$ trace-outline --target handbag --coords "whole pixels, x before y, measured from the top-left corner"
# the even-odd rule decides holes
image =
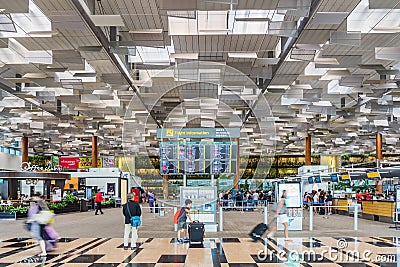
[[[127,203],[126,207],[128,210],[129,215],[131,218],[131,224],[133,227],[137,227],[141,225],[141,221],[140,216],[133,216],[131,215],[128,203]]]
[[[131,218],[131,222],[132,226],[137,227],[141,225],[141,223],[140,216],[132,216]]]
[[[42,210],[38,213],[33,215],[33,220],[42,225],[46,225],[50,223],[55,215],[51,212],[47,210]]]

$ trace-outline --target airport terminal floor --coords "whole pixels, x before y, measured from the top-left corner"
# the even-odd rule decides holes
[[[400,267],[400,0],[0,0],[0,267],[135,266],[205,266],[241,267],[266,266],[365,266]],[[137,246],[126,247],[126,233],[135,231],[135,223],[139,223]],[[177,227],[190,230],[189,239],[178,235]],[[275,227],[278,231],[273,235],[264,231]],[[141,216],[137,203],[143,203]],[[151,214],[149,204],[158,211]],[[95,214],[93,207],[105,213]],[[197,222],[186,225],[192,219]]]
[[[399,231],[390,227],[390,224],[371,221],[359,218],[357,232],[353,228],[353,216],[339,215],[321,216],[315,215],[313,219],[314,225],[313,231],[309,231],[309,213],[304,211],[304,230],[289,232],[289,240],[284,239],[282,232],[278,232],[273,239],[262,239],[254,243],[248,235],[252,228],[264,219],[263,209],[260,208],[252,212],[224,211],[224,232],[207,233],[202,247],[189,247],[188,243],[180,244],[176,242],[176,233],[173,229],[171,210],[162,217],[143,208],[143,226],[139,227],[139,237],[136,250],[123,250],[123,217],[120,208],[104,209],[104,214],[95,216],[93,212],[84,212],[73,214],[57,214],[54,227],[61,237],[55,250],[48,253],[47,257],[38,257],[40,250],[24,228],[24,220],[19,219],[15,222],[1,221],[0,266],[198,266],[348,266],[397,266],[400,255]],[[268,220],[272,219],[273,214],[268,214]]]

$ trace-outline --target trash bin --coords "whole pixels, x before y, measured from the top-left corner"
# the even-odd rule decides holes
[[[87,212],[88,210],[88,201],[84,199],[81,199],[80,202],[80,211],[83,212]]]
[[[159,213],[159,207],[158,203],[155,203],[154,207],[155,209],[155,213]]]
[[[122,199],[120,198],[116,198],[115,201],[115,207],[121,207],[122,205]]]

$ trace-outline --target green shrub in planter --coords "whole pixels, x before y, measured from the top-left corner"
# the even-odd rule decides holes
[[[20,206],[14,207],[11,206],[11,208],[10,206],[8,212],[13,213],[22,214],[26,214],[28,212],[29,208],[29,207]]]
[[[67,203],[77,203],[79,199],[77,199],[79,198],[69,193],[64,197],[64,200],[63,198],[62,202]]]

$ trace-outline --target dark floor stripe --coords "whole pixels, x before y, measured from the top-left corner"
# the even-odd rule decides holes
[[[96,239],[89,241],[71,250],[64,253],[65,254],[72,254],[72,253],[77,251],[91,244],[93,244],[93,243],[98,241],[102,239],[100,238],[96,238]]]
[[[270,251],[276,253],[276,249],[271,246],[268,242],[266,244],[265,239],[260,239],[259,242],[260,242],[264,245],[264,249],[266,247],[268,251]]]
[[[131,263],[129,262],[133,260],[132,259],[138,255],[143,249],[144,248],[137,248],[136,250],[123,261],[123,263]]]
[[[27,249],[28,249],[32,248],[36,246],[36,244],[35,244],[28,246],[19,248],[17,249],[6,252],[0,254],[0,259],[7,257],[12,255],[26,250]]]
[[[94,248],[99,246],[103,244],[112,239],[113,238],[107,238],[104,240],[101,241],[103,242],[99,242],[91,246],[80,252],[80,254],[83,254],[93,249]]]
[[[72,257],[74,252],[75,252],[91,244],[100,240],[102,239],[100,238],[96,238],[96,239],[89,241],[73,249],[62,254],[59,255],[62,256],[62,257],[54,261],[54,262],[58,264],[70,257]],[[58,266],[60,265],[55,265]]]
[[[280,244],[278,244],[276,240],[272,239],[269,239],[271,242],[272,243],[278,247],[280,249],[281,249],[287,253],[290,253],[290,251],[285,247]],[[262,242],[264,242],[264,245],[265,243],[264,239]]]
[[[225,255],[223,247],[221,243],[216,243],[216,248],[212,250],[216,251],[215,252],[216,260],[218,260],[219,263],[228,263],[228,262]],[[216,265],[219,266],[221,265]]]

